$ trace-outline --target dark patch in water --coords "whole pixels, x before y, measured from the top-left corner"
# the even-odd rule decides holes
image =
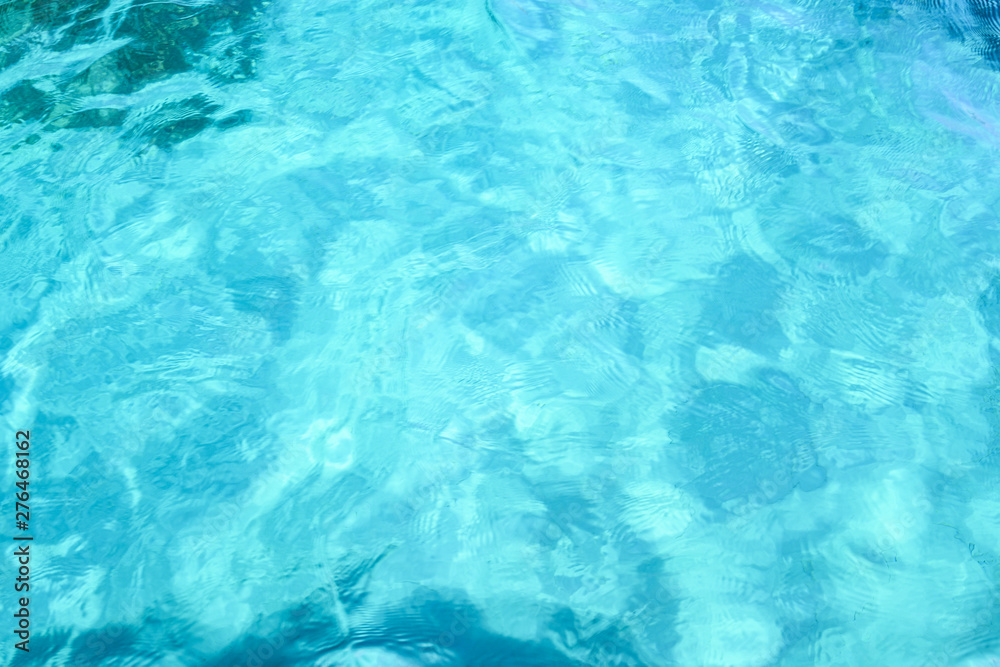
[[[181,102],[168,104],[161,107],[140,125],[138,132],[150,143],[161,148],[167,149],[194,136],[214,122],[211,115],[221,107],[202,95],[197,95]]]
[[[777,272],[772,266],[747,255],[741,255],[722,266],[711,290],[712,295],[711,302],[719,305],[718,311],[703,313],[701,328],[708,333],[709,343],[718,341],[737,344],[764,355],[775,354],[789,344],[775,312],[779,308],[784,287]]]
[[[199,664],[208,667],[293,667],[313,665],[322,658],[329,665],[351,664],[351,654],[380,662],[372,663],[393,667],[430,664],[446,667],[583,667],[596,664],[641,667],[645,664],[617,626],[599,618],[585,623],[568,609],[556,610],[549,623],[550,634],[567,646],[562,651],[552,640],[526,641],[498,634],[485,629],[480,611],[461,599],[446,599],[435,592],[415,595],[390,608],[370,609],[349,616],[350,630],[345,629],[337,619],[322,611],[322,602],[304,602],[260,623],[224,649],[212,655],[201,654],[190,646],[199,644],[191,635],[193,626],[178,619],[147,616],[142,625],[110,624],[70,638],[69,633],[57,631],[36,635],[31,645],[51,655],[68,647],[68,663],[78,667],[93,667],[110,664],[152,664],[170,657],[182,664]],[[15,660],[15,664],[36,664],[40,654],[33,650],[27,659]]]
[[[863,24],[870,20],[882,20],[890,18],[894,15],[893,0],[856,0],[854,7],[854,15],[859,24]]]
[[[257,278],[235,281],[228,286],[235,310],[261,315],[278,342],[288,341],[299,303],[299,287],[293,279],[282,276],[262,276]]]
[[[216,127],[222,130],[233,128],[247,123],[251,121],[253,115],[251,110],[242,110],[220,119],[215,123]]]
[[[966,0],[958,2],[946,2],[942,0],[922,0],[919,4],[941,15],[951,36],[964,42],[992,68],[1000,70],[1000,3],[996,0]]]
[[[6,91],[0,99],[0,117],[8,122],[18,122],[42,119],[52,108],[54,103],[52,99],[28,81],[21,81]]]
[[[797,487],[804,491],[816,490],[826,482],[826,472],[816,464],[808,421],[809,399],[799,391],[790,378],[777,371],[761,371],[749,385],[716,382],[700,388],[686,407],[672,418],[671,423],[680,443],[692,454],[693,468],[700,473],[689,486],[696,490],[708,508],[740,513],[750,506],[780,501]]]
[[[201,95],[149,109],[95,107],[87,102],[92,95],[133,93],[148,85],[194,69],[206,73],[215,84],[228,84],[252,79],[264,35],[258,26],[266,4],[265,0],[224,0],[195,6],[171,2],[135,2],[123,10],[106,15],[109,1],[52,0],[48,2],[8,3],[0,13],[0,68],[6,68],[23,59],[40,35],[46,35],[54,52],[113,39],[127,39],[128,43],[97,59],[84,69],[46,78],[45,83],[25,79],[0,92],[0,123],[40,122],[44,131],[92,129],[125,126],[133,115],[148,116],[137,131],[133,125],[126,134],[143,138],[144,144],[167,149],[214,125],[223,130],[249,121],[247,109],[216,119],[213,113],[221,108]]]
[[[72,648],[74,659],[80,661],[76,664],[99,664],[110,656],[116,656],[127,657],[134,654],[134,650],[138,634],[138,629],[131,627],[121,627],[113,631],[109,628],[104,628],[83,633],[73,641]]]

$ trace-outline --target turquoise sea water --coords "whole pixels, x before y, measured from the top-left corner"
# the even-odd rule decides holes
[[[960,2],[505,0],[366,1],[267,0],[17,0],[0,5],[0,382],[5,540],[13,529],[14,432],[32,430],[32,652],[15,650],[12,546],[4,548],[2,663],[77,666],[654,666],[879,665],[983,667],[1000,664],[1000,374],[1000,66],[1000,10],[985,0]]]

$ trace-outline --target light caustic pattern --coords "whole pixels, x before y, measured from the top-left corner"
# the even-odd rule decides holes
[[[1000,654],[997,352],[1000,348],[999,73],[990,38],[997,24],[982,3],[542,0],[66,2],[10,4],[0,11],[0,284],[0,401],[7,434],[31,425],[40,574],[32,589],[33,665],[576,665],[992,665]],[[0,662],[19,665],[10,641],[2,643]]]

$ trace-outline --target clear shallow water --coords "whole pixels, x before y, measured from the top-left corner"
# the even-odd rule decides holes
[[[617,3],[612,0],[328,3],[9,4],[2,14],[2,233],[0,334],[4,430],[32,427],[36,554],[31,665],[991,665],[1000,657],[997,338],[1000,334],[1000,227],[996,219],[1000,117],[988,11],[901,3]],[[7,640],[0,648],[8,664],[24,663]]]

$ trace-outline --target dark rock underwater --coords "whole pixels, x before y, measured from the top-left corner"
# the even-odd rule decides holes
[[[27,144],[37,143],[43,135],[59,129],[119,128],[123,138],[140,153],[152,145],[166,150],[211,126],[223,130],[245,123],[252,115],[249,109],[228,109],[210,93],[141,101],[132,95],[153,84],[164,82],[178,75],[196,73],[215,87],[253,79],[263,35],[261,20],[268,4],[265,0],[225,0],[199,6],[171,2],[135,3],[123,9],[113,7],[109,0],[66,0],[34,1],[19,0],[0,7],[0,70],[24,72],[24,77],[0,93],[0,123],[32,123],[38,130],[26,139]],[[33,50],[40,48],[65,57],[70,64],[50,74],[30,62]]]

